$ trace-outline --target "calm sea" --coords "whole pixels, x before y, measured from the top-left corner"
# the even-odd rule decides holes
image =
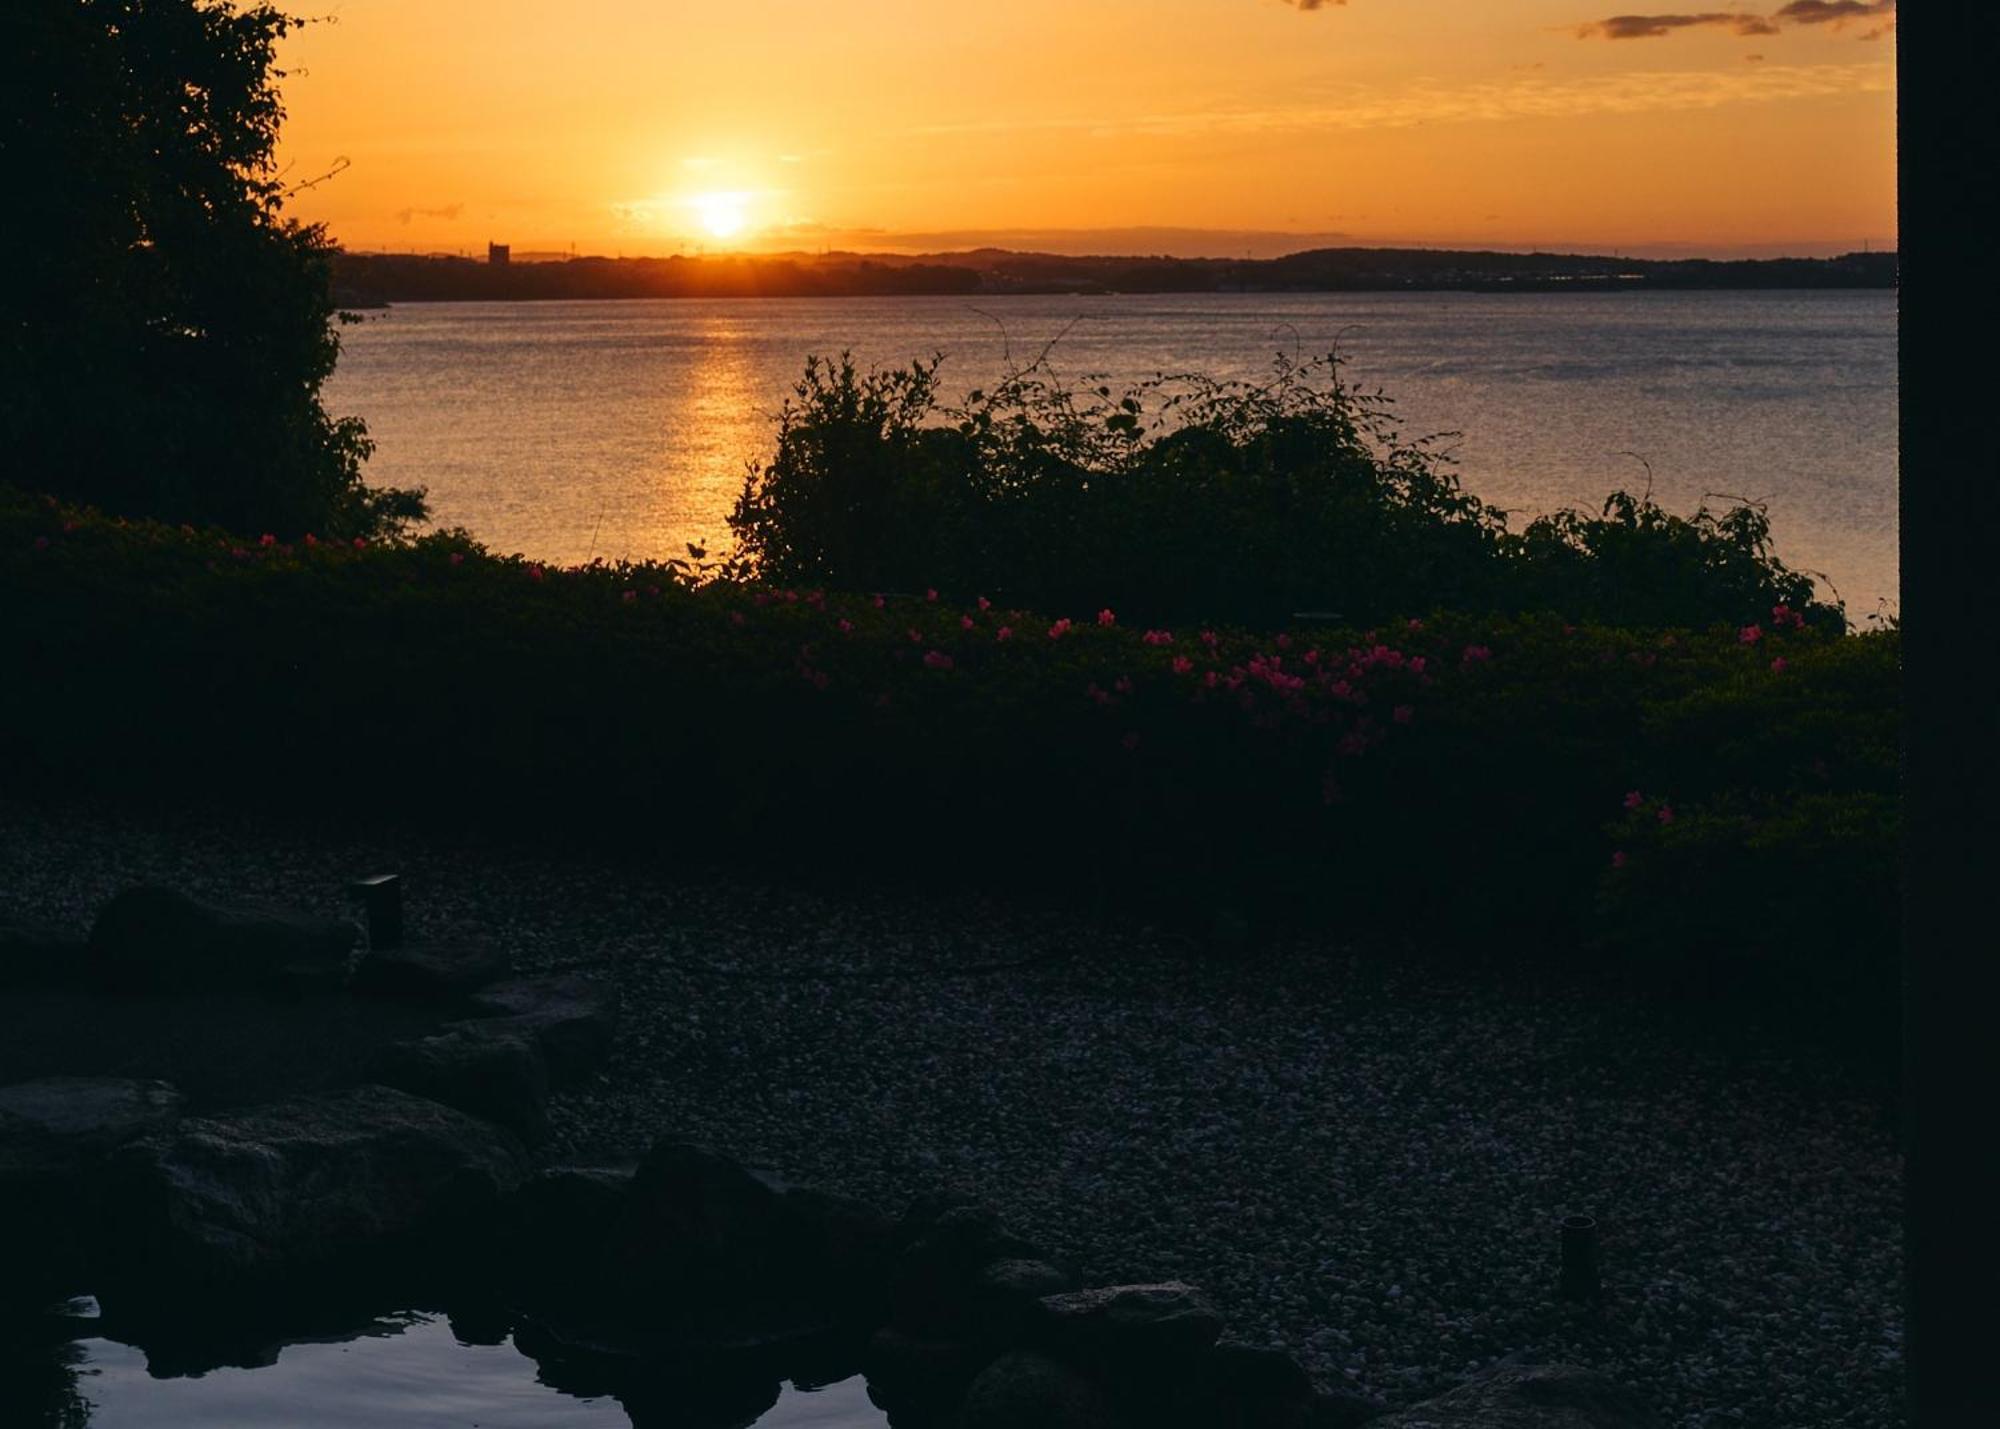
[[[400,304],[345,331],[343,357],[327,393],[334,412],[363,416],[378,444],[370,481],[429,487],[438,523],[464,526],[493,548],[557,562],[680,555],[691,540],[719,550],[747,462],[770,454],[774,416],[809,355],[851,350],[862,364],[893,365],[943,352],[945,395],[953,400],[1046,348],[1060,378],[1119,386],[1165,372],[1200,370],[1218,377],[1267,377],[1275,354],[1344,354],[1348,381],[1393,397],[1406,436],[1447,432],[1468,490],[1525,520],[1565,505],[1594,511],[1612,489],[1651,490],[1666,508],[1687,515],[1710,493],[1766,502],[1781,559],[1829,579],[1858,622],[1897,596],[1896,296],[1892,293],[1700,293],[1603,295],[1372,294],[614,301],[500,304]]]

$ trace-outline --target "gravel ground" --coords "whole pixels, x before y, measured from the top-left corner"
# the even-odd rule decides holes
[[[808,1183],[899,1209],[917,1192],[949,1191],[985,1202],[1092,1282],[1186,1278],[1211,1294],[1238,1337],[1291,1349],[1324,1385],[1359,1388],[1399,1406],[1435,1394],[1507,1354],[1590,1365],[1644,1390],[1673,1426],[1886,1426],[1903,1424],[1900,1155],[1879,1099],[1799,1055],[1694,1047],[1654,1019],[1349,948],[1333,936],[1208,957],[1160,929],[905,891],[825,893],[708,869],[634,870],[563,853],[560,831],[541,831],[542,849],[338,834],[204,818],[0,807],[0,912],[79,926],[121,886],[153,879],[205,896],[338,911],[345,879],[387,867],[407,874],[412,937],[482,936],[509,946],[522,970],[588,969],[618,992],[622,1027],[607,1074],[552,1107],[564,1155],[634,1156],[662,1132],[685,1136]],[[1607,1298],[1600,1312],[1553,1303],[1556,1222],[1578,1210],[1599,1218]]]

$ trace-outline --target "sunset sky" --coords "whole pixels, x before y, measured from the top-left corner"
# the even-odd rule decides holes
[[[740,0],[725,6],[657,4],[657,0],[332,0],[330,16],[285,42],[288,180],[342,170],[292,202],[351,249],[453,251],[509,241],[518,249],[640,254],[729,249],[934,250],[992,244],[1073,252],[1272,253],[1334,243],[1535,246],[1661,254],[1821,254],[1895,245],[1894,6],[1881,0],[1801,0],[1629,12],[1584,0],[1031,0],[973,7],[902,0]]]

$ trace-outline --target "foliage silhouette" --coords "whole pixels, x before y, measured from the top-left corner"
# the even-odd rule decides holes
[[[324,230],[283,216],[286,188],[272,156],[282,116],[274,47],[302,21],[263,4],[242,8],[215,0],[19,0],[0,18],[0,49],[6,70],[0,140],[12,216],[0,231],[0,440],[20,481],[123,514],[217,522],[239,530],[348,536],[387,534],[424,515],[422,492],[368,489],[360,469],[371,447],[359,419],[330,417],[319,396],[339,350]]]
[[[1771,555],[1768,522],[1754,505],[1676,518],[1647,499],[1616,492],[1596,519],[1562,510],[1511,533],[1506,516],[1463,490],[1435,439],[1403,440],[1385,397],[1346,385],[1336,356],[1302,363],[1280,355],[1268,382],[1221,381],[1197,374],[1161,375],[1119,395],[1106,386],[1073,391],[1051,376],[1044,354],[953,408],[939,404],[938,360],[862,374],[849,358],[811,360],[780,416],[776,455],[750,472],[730,522],[737,539],[733,574],[848,589],[975,591],[1042,609],[1110,607],[1153,622],[1219,619],[1272,628],[1307,610],[1365,623],[1412,611],[1556,612],[1573,619],[1660,628],[1746,622],[1783,603],[1826,628],[1845,628],[1839,607],[1813,603],[1813,584]]]

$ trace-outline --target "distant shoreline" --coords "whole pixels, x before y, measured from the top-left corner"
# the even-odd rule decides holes
[[[642,258],[583,257],[539,262],[484,262],[462,257],[335,253],[332,259],[336,305],[361,310],[412,301],[523,301],[680,298],[1234,294],[1457,291],[1481,293],[1892,290],[1898,286],[1897,253],[1858,253],[1830,259],[1656,260],[1608,256],[1343,248],[1314,250],[1275,259],[1184,259],[1149,257],[1071,257],[992,250],[913,256],[851,254]]]

